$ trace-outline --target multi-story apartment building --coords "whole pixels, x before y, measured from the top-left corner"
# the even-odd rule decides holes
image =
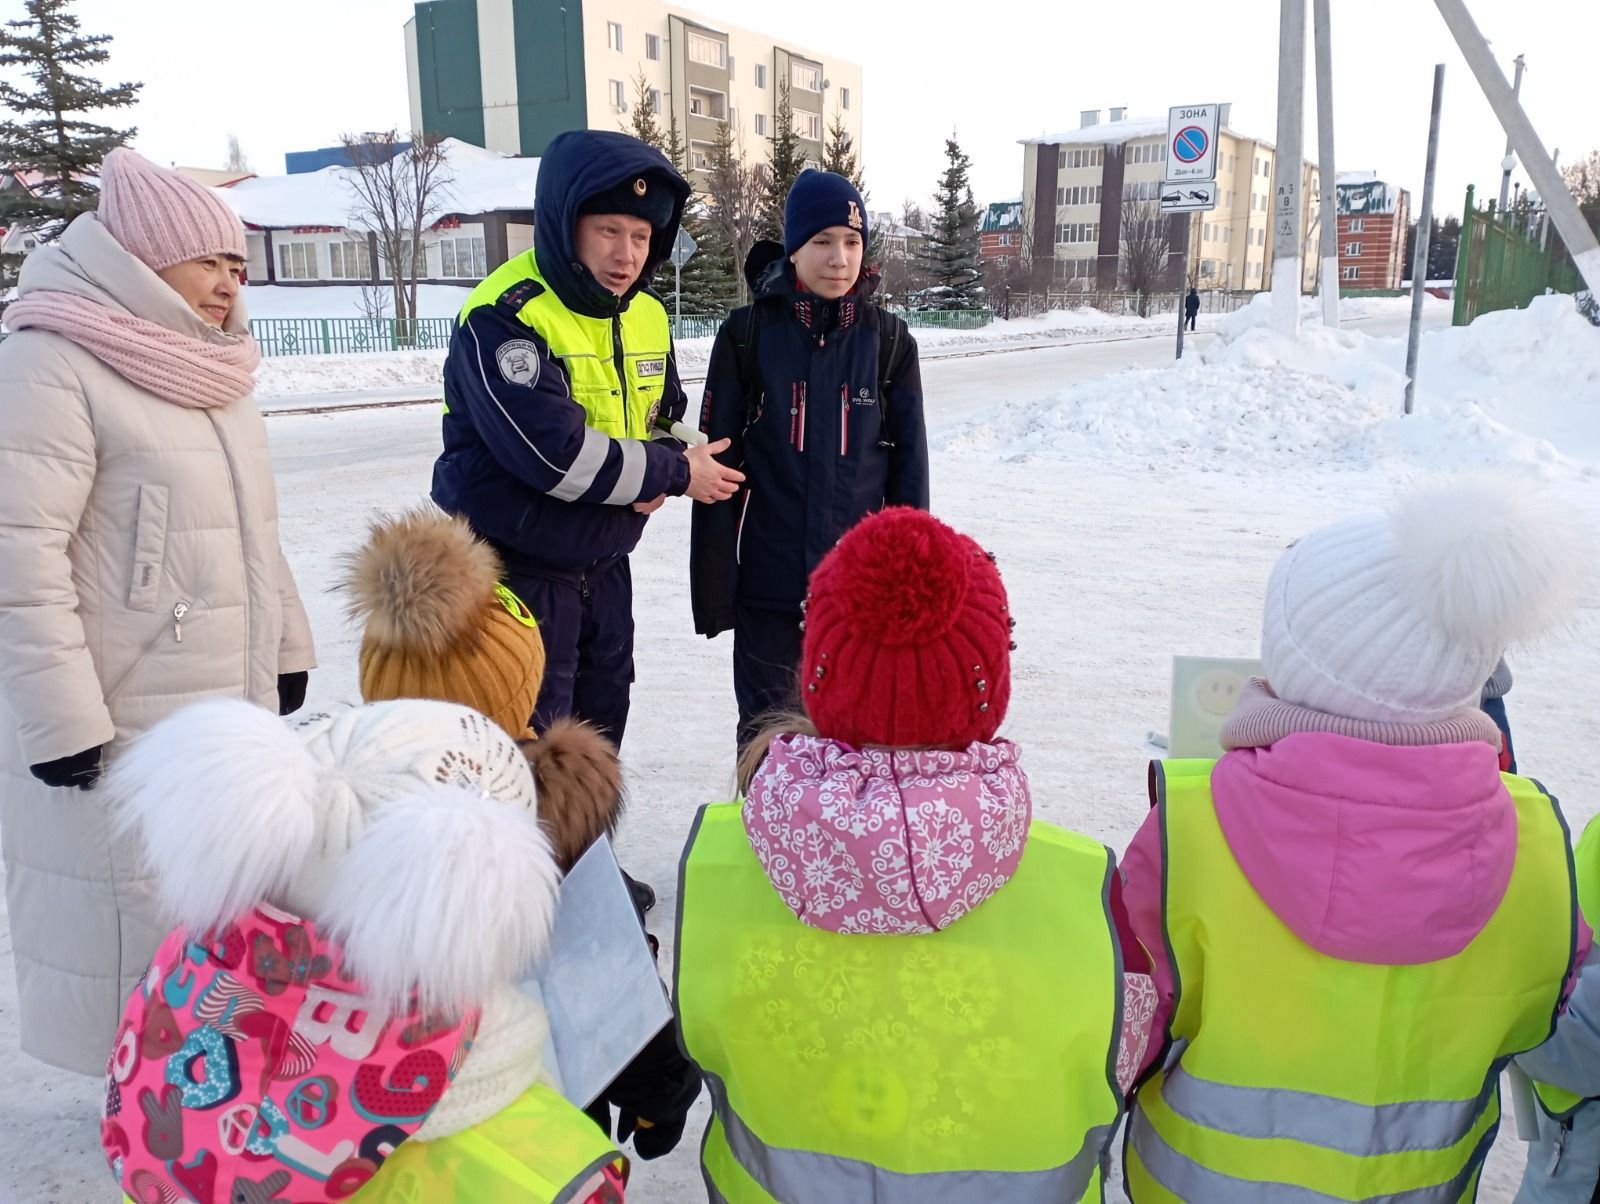
[[[1348,289],[1399,289],[1402,283],[1405,247],[1410,220],[1410,192],[1379,180],[1374,172],[1339,173],[1335,188],[1341,287]]]
[[[539,155],[556,134],[573,128],[626,129],[641,75],[663,126],[674,116],[685,143],[691,180],[708,166],[719,124],[727,120],[752,162],[767,158],[782,87],[787,85],[803,156],[820,163],[827,131],[837,116],[859,148],[863,116],[862,71],[858,65],[748,30],[717,23],[652,0],[427,0],[417,4],[405,32],[412,126],[510,154]]]
[[[1100,110],[1084,110],[1075,130],[1024,140],[1023,209],[1032,223],[1033,276],[1037,286],[1073,286],[1104,291],[1117,289],[1121,271],[1121,228],[1124,202],[1158,203],[1166,166],[1167,117],[1128,118],[1124,108],[1111,108],[1108,121],[1102,122]],[[1228,127],[1229,106],[1224,105],[1218,143],[1218,206],[1210,213],[1171,216],[1167,220],[1169,259],[1165,288],[1177,289],[1189,279],[1209,288],[1260,289],[1270,285],[1273,242],[1272,220],[1275,155],[1273,144],[1244,135]],[[1301,221],[1306,246],[1315,247],[1319,175],[1314,164],[1302,162]],[[1307,291],[1315,285],[1315,263],[1307,256],[1302,282]]]

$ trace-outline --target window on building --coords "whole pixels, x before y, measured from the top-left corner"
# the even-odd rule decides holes
[[[708,89],[690,88],[688,93],[689,111],[692,115],[706,116],[719,121],[728,119],[727,97],[724,93],[712,91]]]
[[[690,143],[689,156],[691,170],[702,171],[709,170],[711,163],[712,148],[709,144],[698,142]]]
[[[329,245],[331,278],[338,279],[367,280],[371,278],[371,262],[368,244],[364,241],[335,242]]]
[[[658,115],[662,114],[663,97],[660,89],[650,89],[650,95],[652,108],[652,112]]]
[[[763,89],[767,87],[767,65],[763,63],[756,63],[754,70],[755,86]]]
[[[1068,204],[1066,199],[1068,190],[1063,187],[1058,186],[1057,191],[1057,206]]]
[[[794,114],[796,130],[800,138],[812,141],[821,141],[823,134],[823,125],[821,115],[817,113],[802,111],[798,111]]]
[[[1351,218],[1348,224],[1347,233],[1355,234],[1364,232],[1364,219],[1360,218]]]
[[[618,80],[608,80],[608,89],[610,102],[613,108],[618,111],[623,111],[626,107],[625,93],[623,82]]]
[[[426,247],[417,245],[406,239],[401,246],[401,256],[403,261],[408,252],[413,262],[413,274],[420,278],[426,275]],[[391,268],[387,253],[380,246],[380,259],[384,277],[393,279],[394,273]]]
[[[1360,277],[1360,269],[1358,265],[1348,265],[1341,268],[1341,279],[1348,281],[1357,281]]]
[[[810,170],[821,171],[821,165],[818,160],[808,158],[804,161],[803,170]]]
[[[730,53],[727,57],[727,69],[731,77],[736,77],[736,61],[734,56]]]
[[[647,33],[644,38],[645,44],[645,55],[648,60],[655,61],[660,61],[660,37],[655,34]]]
[[[278,279],[283,280],[319,279],[317,244],[312,242],[287,242],[276,244],[279,262]]]
[[[763,113],[757,113],[754,118],[755,133],[759,136],[764,137],[768,135],[768,122],[767,115]]]
[[[619,52],[623,51],[622,26],[617,22],[607,22],[607,41],[609,49]]]
[[[814,65],[795,62],[791,66],[791,85],[802,90],[813,92],[821,92],[822,88],[821,68]]]
[[[689,61],[725,69],[727,60],[727,48],[724,42],[691,31],[687,35],[687,52]]]
[[[1222,228],[1223,234],[1222,239],[1225,245],[1231,244],[1231,227],[1224,225]]]
[[[840,87],[840,102],[842,109],[847,110],[851,109],[851,95],[849,87]]]
[[[487,274],[485,248],[485,240],[481,237],[454,237],[441,239],[439,244],[441,253],[441,276],[448,278],[480,279]]]
[[[1361,256],[1362,252],[1362,243],[1358,242],[1345,243],[1344,250],[1344,255],[1351,257]]]

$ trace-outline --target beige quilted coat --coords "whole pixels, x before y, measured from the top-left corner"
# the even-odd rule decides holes
[[[18,979],[23,1050],[50,1063],[85,1073],[103,1073],[124,1001],[164,934],[135,845],[110,831],[103,792],[45,788],[27,767],[105,744],[108,764],[128,741],[183,704],[214,696],[240,697],[276,709],[276,675],[313,667],[310,629],[278,539],[276,498],[263,421],[251,398],[213,409],[186,408],[141,389],[63,336],[27,329],[0,342],[0,842],[3,846],[10,939]],[[180,298],[91,218],[73,223],[58,245],[35,252],[23,270],[21,290],[68,290],[204,339],[207,329]],[[230,330],[243,321],[242,304],[229,319]]]

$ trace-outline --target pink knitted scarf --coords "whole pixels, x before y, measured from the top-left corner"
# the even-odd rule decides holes
[[[260,360],[260,348],[251,335],[218,332],[217,342],[205,341],[71,293],[59,291],[33,291],[9,306],[4,317],[11,330],[38,329],[58,334],[79,345],[131,382],[180,406],[201,409],[222,407],[251,394],[254,387],[254,372]]]

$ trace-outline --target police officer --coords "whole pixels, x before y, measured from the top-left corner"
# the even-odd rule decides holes
[[[538,731],[565,714],[588,720],[620,745],[624,734],[634,673],[632,596],[629,557],[651,512],[669,496],[684,495],[706,503],[731,498],[743,475],[712,459],[728,442],[687,448],[658,429],[661,420],[680,419],[687,403],[676,369],[666,309],[645,285],[674,243],[689,185],[661,153],[629,135],[599,130],[566,132],[550,142],[538,172],[534,248],[504,264],[476,287],[463,308],[445,366],[444,450],[434,468],[432,497],[445,510],[462,515],[502,557],[508,584],[538,619],[548,656],[534,724]]]

